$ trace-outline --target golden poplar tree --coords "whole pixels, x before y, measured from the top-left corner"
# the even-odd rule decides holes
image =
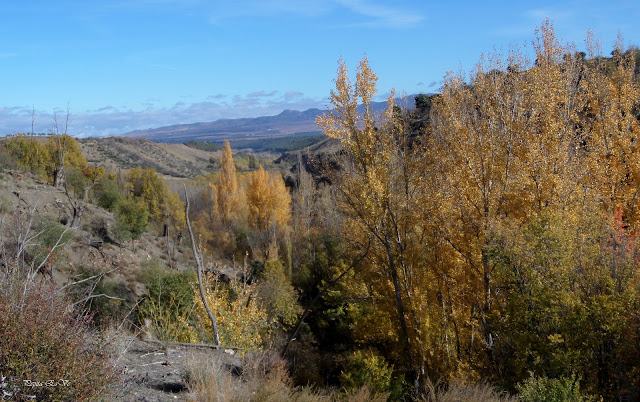
[[[221,167],[216,188],[217,192],[217,210],[223,224],[227,224],[230,218],[231,213],[237,198],[238,187],[237,183],[236,170],[229,141],[225,140],[220,161]]]
[[[281,176],[270,174],[260,165],[258,170],[250,173],[247,179],[246,194],[248,209],[248,222],[251,227],[262,231],[266,231],[273,226],[283,227],[289,224],[291,213],[291,197],[287,189]]]
[[[345,217],[344,235],[360,254],[367,255],[355,277],[365,286],[361,290],[374,301],[374,310],[369,314],[364,314],[358,325],[367,325],[366,330],[355,330],[370,339],[377,337],[395,343],[392,359],[405,366],[418,388],[427,372],[437,371],[453,363],[446,354],[447,344],[453,338],[446,335],[447,329],[440,324],[444,318],[440,309],[430,307],[437,304],[438,290],[437,273],[433,270],[435,253],[431,243],[434,228],[432,224],[432,209],[437,206],[432,200],[433,182],[424,150],[418,141],[411,143],[408,128],[402,112],[395,104],[393,92],[387,102],[387,108],[380,115],[374,112],[372,103],[377,79],[365,57],[359,64],[355,83],[351,84],[345,63],[340,60],[335,91],[330,92],[334,109],[317,119],[327,136],[341,140],[345,156],[340,162],[341,168],[335,180],[340,198],[339,208]]]

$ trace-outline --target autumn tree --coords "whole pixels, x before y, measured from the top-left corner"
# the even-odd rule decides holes
[[[248,225],[262,234],[264,238],[260,242],[266,257],[270,254],[276,253],[278,248],[277,242],[279,235],[287,233],[291,214],[291,197],[280,174],[270,174],[260,165],[258,170],[248,174],[246,185],[246,201],[248,209]],[[271,255],[270,258],[276,258],[276,255]]]
[[[488,322],[497,333],[494,347],[495,363],[486,372],[503,386],[513,389],[515,384],[524,382],[529,376],[556,378],[567,378],[578,373],[589,392],[604,396],[606,400],[623,400],[631,395],[639,378],[633,374],[637,369],[638,353],[632,345],[637,341],[638,320],[631,313],[639,301],[637,264],[639,255],[635,247],[634,234],[622,220],[622,208],[613,217],[603,213],[577,210],[561,211],[548,210],[524,226],[502,225],[491,234],[488,248],[491,261],[495,263],[495,303]]]
[[[5,146],[8,151],[15,159],[20,167],[26,168],[37,174],[43,174],[49,160],[49,153],[42,142],[31,135],[17,134],[16,136],[10,137]]]
[[[587,95],[584,85],[584,66],[574,50],[559,45],[551,25],[548,21],[540,29],[534,46],[536,58],[535,65],[514,49],[505,60],[497,52],[480,61],[468,83],[461,75],[448,75],[440,97],[434,99],[432,114],[433,130],[429,138],[433,166],[437,166],[439,185],[438,198],[441,206],[438,210],[439,231],[446,246],[445,252],[454,288],[472,290],[457,298],[458,316],[464,315],[465,348],[474,364],[483,365],[482,359],[492,360],[495,337],[486,318],[492,311],[495,292],[492,278],[496,267],[487,254],[487,235],[504,222],[519,225],[550,210],[591,207],[595,197],[582,146],[585,137],[580,120]],[[473,351],[485,351],[484,357]]]
[[[71,165],[80,168],[86,167],[87,163],[82,153],[76,140],[68,134],[70,118],[70,111],[68,107],[64,121],[58,121],[58,115],[54,111],[54,124],[52,133],[49,137],[46,146],[49,151],[50,162],[47,171],[52,179],[53,185],[58,188],[64,179],[65,171],[65,167]]]
[[[163,178],[152,168],[147,168],[143,169],[138,166],[130,171],[126,179],[127,181],[125,187],[128,191],[131,197],[138,197],[144,200],[149,212],[149,219],[158,225],[168,224],[172,227],[182,227],[184,220],[183,202],[177,194],[170,192]]]
[[[223,224],[227,224],[229,220],[231,212],[237,197],[238,186],[237,185],[236,170],[229,141],[225,140],[220,160],[221,168],[216,186],[217,194],[217,210]]]
[[[425,203],[433,190],[422,148],[410,145],[408,123],[396,106],[393,95],[388,98],[386,110],[379,115],[374,114],[372,105],[377,78],[370,68],[366,56],[359,65],[355,84],[351,84],[345,63],[340,60],[335,91],[330,92],[334,109],[316,120],[327,136],[341,140],[345,155],[336,181],[340,196],[340,209],[346,219],[343,231],[346,240],[368,258],[357,274],[379,311],[366,315],[379,323],[368,327],[368,331],[382,331],[389,327],[399,335],[393,355],[394,360],[403,364],[413,379],[415,390],[419,389],[427,373],[434,372],[450,363],[441,353],[446,349],[442,342],[437,341],[443,334],[438,323],[442,318],[438,309],[428,308],[437,298],[437,282],[432,265],[434,254],[429,248],[433,228],[430,224],[431,209],[435,203]]]
[[[295,184],[295,188],[292,199],[293,230],[300,235],[308,235],[311,230],[314,218],[316,207],[315,203],[316,199],[316,187],[315,180],[307,170],[301,154],[299,153],[297,157]]]

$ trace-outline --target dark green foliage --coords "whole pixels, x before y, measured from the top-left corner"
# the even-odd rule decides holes
[[[88,184],[88,178],[84,174],[82,170],[76,167],[71,167],[66,170],[65,174],[66,176],[66,182],[67,186],[73,193],[77,198],[82,197],[86,187]]]
[[[345,268],[345,243],[338,238],[326,235],[309,236],[306,246],[297,250],[295,257],[301,261],[294,263],[293,284],[300,292],[300,305],[309,309],[301,329],[291,344],[286,357],[295,363],[291,370],[297,383],[302,384],[313,382],[317,385],[340,385],[339,377],[341,372],[339,363],[345,356],[358,348],[353,339],[353,323],[347,311],[348,303],[344,293],[340,291],[340,283],[330,284]]]
[[[43,217],[37,220],[34,226],[35,232],[37,235],[33,244],[29,248],[29,253],[32,258],[32,262],[36,268],[41,264],[50,252],[52,251],[48,261],[50,265],[54,264],[61,255],[64,247],[72,238],[74,232],[70,230],[65,231],[66,227],[59,222],[51,218]],[[55,247],[55,250],[51,250]]]
[[[98,183],[94,189],[94,197],[97,205],[110,211],[114,212],[119,202],[124,198],[124,194],[119,190],[115,180],[109,177],[105,177]]]
[[[121,241],[132,241],[138,239],[146,229],[149,219],[149,212],[144,202],[137,198],[129,198],[118,203],[116,209],[116,216],[115,233],[117,238]]]
[[[175,308],[175,315],[177,316],[187,312],[191,309],[194,303],[194,291],[191,285],[196,282],[196,276],[194,271],[184,271],[180,272],[170,271],[163,266],[159,260],[152,260],[142,271],[139,280],[146,285],[148,295],[148,299],[151,299],[161,307],[169,308],[170,307]],[[140,311],[144,311],[150,300],[144,300],[140,305]]]
[[[262,281],[260,281],[258,293],[261,301],[264,305],[271,320],[276,320],[285,328],[290,328],[294,326],[301,312],[301,308],[297,301],[298,294],[291,284],[290,279],[285,274],[283,265],[278,261],[267,261],[265,264],[265,270]]]
[[[297,133],[294,135],[285,137],[250,139],[231,141],[231,146],[235,149],[242,149],[249,148],[256,152],[263,152],[267,151],[276,152],[284,152],[300,150],[313,145],[327,138],[323,135],[316,135],[319,133]]]
[[[564,377],[556,379],[552,379],[545,377],[538,377],[532,376],[523,383],[517,386],[519,393],[520,400],[524,402],[579,402],[597,400],[581,394],[580,389],[580,379],[573,374],[569,377]]]
[[[432,101],[430,96],[425,94],[420,94],[416,96],[415,101],[415,108],[417,113],[421,115],[428,115],[430,112],[432,104]]]
[[[184,143],[186,146],[197,149],[210,152],[214,152],[222,150],[222,146],[220,144],[209,142],[205,142],[189,141]]]

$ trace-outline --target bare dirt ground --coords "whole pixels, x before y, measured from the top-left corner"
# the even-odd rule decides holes
[[[206,362],[212,360],[216,361],[232,373],[241,370],[241,362],[240,358],[227,352],[207,347],[190,346],[174,344],[165,344],[161,342],[141,340],[135,337],[124,337],[118,342],[127,349],[117,360],[117,369],[121,376],[117,386],[112,390],[114,399],[120,401],[159,401],[194,400],[189,394],[187,383],[190,362]]]

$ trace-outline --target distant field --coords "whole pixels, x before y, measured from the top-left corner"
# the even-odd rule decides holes
[[[251,149],[255,152],[287,152],[300,150],[318,143],[327,138],[317,132],[304,132],[284,137],[247,139],[230,140],[231,147],[234,149]],[[216,151],[221,149],[222,142],[215,141],[213,142],[201,142],[189,141],[184,144],[193,148],[208,151]]]

